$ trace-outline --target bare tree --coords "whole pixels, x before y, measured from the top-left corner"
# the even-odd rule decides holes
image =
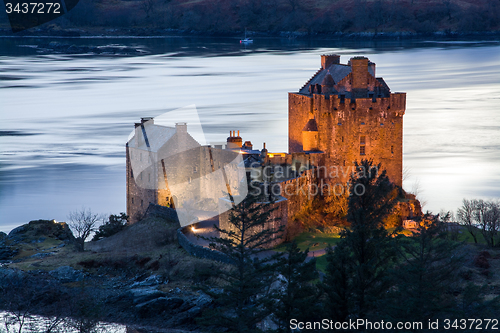
[[[75,234],[75,236],[77,243],[77,247],[78,251],[84,251],[84,245],[86,240],[92,232],[96,230],[98,221],[104,218],[100,215],[94,213],[89,209],[82,208],[81,210],[77,210],[70,213],[68,217],[69,221],[69,225]]]
[[[477,224],[475,220],[475,208],[474,201],[476,200],[471,200],[463,199],[462,207],[457,210],[457,219],[460,224],[466,227],[467,231],[471,234],[476,244],[478,243],[477,236],[478,229]]]
[[[497,237],[500,227],[500,202],[489,201],[485,203],[486,209],[483,215],[483,225],[482,232],[485,239],[488,245],[492,247],[498,245]]]

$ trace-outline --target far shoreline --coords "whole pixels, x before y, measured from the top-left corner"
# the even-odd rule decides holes
[[[175,29],[159,29],[137,28],[126,29],[122,28],[107,28],[79,29],[74,28],[53,30],[45,28],[34,28],[23,31],[14,34],[9,28],[0,28],[0,38],[75,38],[90,39],[95,38],[110,39],[114,38],[118,39],[133,38],[141,39],[168,38],[217,38],[241,39],[241,34],[237,32],[215,33],[203,31],[187,31]],[[277,38],[303,41],[312,40],[318,41],[322,40],[329,41],[357,40],[364,41],[377,40],[381,41],[402,40],[416,40],[427,39],[439,41],[440,40],[478,40],[482,39],[500,41],[500,31],[465,32],[453,31],[438,31],[430,33],[419,33],[407,31],[387,32],[374,32],[318,33],[310,34],[305,32],[289,31],[284,31],[276,32],[267,31],[263,32],[252,32],[251,35],[253,39],[273,39]]]

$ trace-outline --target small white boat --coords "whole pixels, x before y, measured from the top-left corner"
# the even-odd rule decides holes
[[[245,29],[245,38],[240,40],[240,44],[248,44],[253,43],[253,39],[248,38],[247,36],[246,27]]]

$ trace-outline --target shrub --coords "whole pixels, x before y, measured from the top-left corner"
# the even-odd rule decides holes
[[[128,216],[123,212],[119,215],[110,215],[109,220],[100,226],[98,230],[93,237],[92,241],[96,241],[106,237],[109,237],[117,233],[125,228],[128,220]]]

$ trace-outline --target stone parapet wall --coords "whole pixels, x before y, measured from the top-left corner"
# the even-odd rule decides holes
[[[191,255],[199,258],[203,258],[217,261],[230,264],[234,263],[229,257],[222,253],[200,245],[190,242],[186,236],[183,231],[186,228],[178,228],[177,231],[177,237],[179,245]]]

